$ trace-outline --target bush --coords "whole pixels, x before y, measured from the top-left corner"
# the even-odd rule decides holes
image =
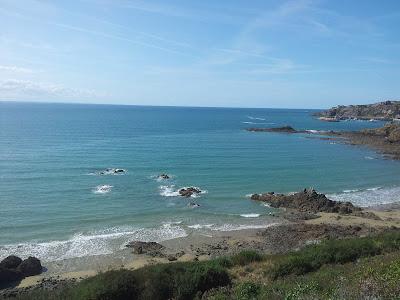
[[[84,280],[77,285],[75,289],[71,291],[72,295],[71,296],[72,299],[91,299],[95,300],[122,299],[120,300],[129,299],[136,299],[138,296],[137,282],[132,271],[124,270],[115,270],[102,273]]]
[[[311,245],[297,252],[293,252],[281,258],[272,269],[272,277],[275,278],[291,274],[301,275],[318,269],[325,264],[341,264],[355,261],[359,258],[373,256],[386,252],[394,251],[400,249],[400,233],[383,234],[375,237],[358,238],[338,240],[331,240],[325,241],[318,245]]]
[[[257,262],[263,260],[263,259],[262,255],[255,251],[250,250],[246,250],[234,255],[231,259],[231,260],[234,265],[238,265],[243,266],[253,262]]]

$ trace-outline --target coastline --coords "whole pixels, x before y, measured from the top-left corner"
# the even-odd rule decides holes
[[[187,236],[164,241],[159,244],[164,245],[163,257],[154,256],[146,254],[133,254],[131,248],[126,248],[110,255],[103,255],[72,259],[50,263],[45,266],[47,270],[42,274],[25,278],[14,288],[3,290],[3,293],[12,292],[24,292],[37,288],[42,288],[48,285],[55,287],[70,282],[78,281],[105,271],[123,269],[133,270],[149,265],[165,263],[208,260],[216,257],[236,254],[244,250],[254,250],[261,253],[270,254],[280,254],[301,248],[311,243],[317,243],[323,239],[336,238],[361,237],[371,234],[400,228],[400,203],[381,205],[365,209],[365,211],[376,214],[380,219],[374,219],[357,216],[320,212],[315,214],[319,217],[306,220],[288,218],[294,211],[290,209],[285,209],[279,218],[279,222],[261,229],[247,229],[225,232],[215,232],[211,234],[193,233]],[[168,256],[183,252],[185,253],[171,261]]]

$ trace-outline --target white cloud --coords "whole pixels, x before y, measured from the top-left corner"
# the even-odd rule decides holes
[[[0,81],[0,93],[9,97],[33,97],[42,96],[53,97],[76,98],[95,98],[108,96],[104,93],[99,93],[93,90],[85,89],[71,88],[56,84],[37,82],[26,80],[10,79]]]
[[[0,66],[0,71],[5,71],[19,73],[34,73],[35,71],[31,69],[22,67],[15,66],[1,65]]]

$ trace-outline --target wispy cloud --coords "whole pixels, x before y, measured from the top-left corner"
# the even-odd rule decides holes
[[[4,71],[16,73],[24,73],[26,74],[35,73],[35,71],[31,69],[22,67],[6,65],[0,65],[0,71]]]
[[[82,89],[66,87],[61,85],[49,83],[38,82],[27,80],[11,79],[0,81],[0,92],[8,96],[15,96],[34,97],[41,96],[39,97],[48,96],[52,97],[77,98],[92,98],[105,97],[107,94],[88,89]]]

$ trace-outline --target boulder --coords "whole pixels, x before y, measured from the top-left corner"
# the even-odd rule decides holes
[[[22,259],[16,256],[12,255],[11,255],[7,257],[0,262],[0,267],[2,267],[8,269],[14,269],[18,267],[21,263],[22,261]]]
[[[2,267],[0,267],[0,284],[4,284],[11,283],[13,282],[22,280],[24,277],[18,270],[14,269],[9,269]]]
[[[34,257],[28,257],[28,258],[22,261],[19,265],[16,270],[20,272],[25,277],[36,275],[40,274],[42,271],[42,266],[40,260]]]
[[[158,177],[158,178],[166,180],[171,178],[170,177],[170,176],[166,174],[160,174]]]

